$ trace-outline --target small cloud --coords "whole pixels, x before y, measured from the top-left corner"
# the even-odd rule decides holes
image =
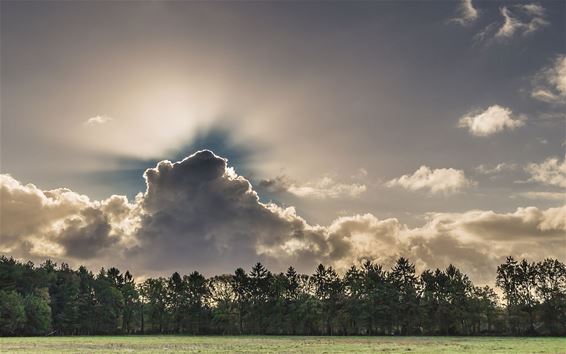
[[[507,129],[511,130],[523,126],[527,119],[524,115],[514,116],[509,108],[504,107],[497,105],[492,105],[482,112],[471,113],[459,119],[459,127],[467,128],[470,133],[475,136],[489,136]]]
[[[512,38],[515,34],[520,35],[525,35],[532,33],[549,24],[545,19],[546,15],[543,7],[537,4],[520,4],[513,7],[514,12],[507,7],[504,6],[499,10],[504,19],[503,25],[499,29],[495,35],[498,38]]]
[[[503,18],[503,22],[495,22],[490,24],[475,36],[476,40],[480,41],[493,39],[501,41],[510,39],[517,36],[525,36],[535,32],[550,24],[546,19],[546,11],[540,4],[519,4],[511,6],[504,6],[500,8],[500,13]]]
[[[451,194],[460,191],[465,188],[474,184],[474,182],[468,179],[465,175],[464,171],[451,168],[432,169],[423,165],[411,175],[404,175],[398,178],[393,179],[386,183],[386,187],[401,187],[405,189],[413,191],[422,190],[427,190],[431,193],[435,194],[438,193]]]
[[[351,176],[352,179],[357,180],[361,180],[365,179],[368,175],[368,171],[364,168],[359,168],[356,172],[356,173]]]
[[[533,89],[531,93],[532,97],[538,100],[549,103],[566,103],[566,55],[560,55],[549,65],[536,74],[533,80]]]
[[[367,190],[367,186],[363,184],[355,183],[350,184],[337,182],[332,178],[327,176],[320,179],[302,184],[288,178],[287,176],[282,175],[271,179],[264,179],[259,182],[259,186],[273,193],[278,193],[287,192],[296,196],[304,198],[323,199],[357,198]]]
[[[522,193],[518,193],[517,196],[528,199],[537,200],[560,200],[566,202],[566,193],[564,192],[524,192]]]
[[[274,178],[264,179],[259,182],[259,187],[260,187],[273,193],[279,193],[286,192],[291,184],[291,182],[286,175],[281,175]]]
[[[291,184],[287,191],[299,197],[309,197],[317,199],[328,199],[351,198],[356,198],[358,197],[367,190],[366,185],[355,183],[350,184],[337,182],[329,177],[324,177],[316,181],[307,183],[302,185]]]
[[[88,119],[84,124],[88,126],[95,126],[105,124],[113,120],[113,118],[109,116],[105,115],[98,115]]]
[[[529,181],[541,182],[542,184],[566,188],[566,157],[562,161],[557,157],[551,157],[540,163],[533,163],[529,164],[525,167],[525,171],[531,175]]]
[[[477,9],[473,5],[472,0],[461,0],[460,5],[458,9],[458,17],[453,18],[448,22],[453,22],[461,25],[466,26],[474,22],[479,16]]]
[[[481,174],[488,175],[492,175],[507,171],[515,170],[517,167],[517,165],[512,163],[500,163],[492,167],[483,164],[478,166],[475,170],[479,173]]]

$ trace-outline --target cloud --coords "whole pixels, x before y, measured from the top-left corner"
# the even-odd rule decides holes
[[[529,199],[538,200],[542,199],[543,200],[553,200],[562,201],[566,204],[566,192],[536,192],[530,191],[532,192],[528,192],[518,193],[517,195],[524,198]]]
[[[21,255],[26,257],[46,255],[87,259],[120,242],[122,235],[132,231],[128,224],[135,223],[135,219],[129,215],[133,207],[124,196],[113,196],[101,202],[91,201],[87,197],[63,188],[43,192],[33,184],[23,185],[9,175],[0,175],[0,201],[1,235],[0,252],[11,252],[18,250]]]
[[[473,182],[466,177],[464,171],[451,168],[432,169],[423,165],[411,175],[404,175],[398,178],[393,179],[386,183],[386,187],[401,187],[412,191],[423,190],[427,190],[431,193],[436,193],[451,194],[459,191],[474,184]]]
[[[327,176],[321,178],[315,181],[300,184],[291,180],[285,176],[279,176],[273,179],[265,179],[259,182],[260,187],[276,193],[287,192],[302,198],[325,199],[357,198],[367,190],[367,186],[360,183],[341,183],[336,181],[332,178]],[[364,171],[367,176],[367,171],[361,169],[351,178],[360,179],[365,178]]]
[[[458,127],[467,128],[471,135],[486,137],[498,133],[506,129],[513,130],[524,125],[527,119],[524,115],[514,116],[509,108],[503,107],[498,105],[494,105],[487,108],[486,110],[469,114],[460,118]]]
[[[300,197],[321,199],[357,198],[368,189],[365,185],[356,183],[349,184],[336,182],[330,177],[324,177],[318,180],[301,185],[293,184],[289,186],[288,190],[290,193]]]
[[[525,167],[525,171],[530,174],[530,181],[535,181],[546,185],[555,186],[563,188],[566,188],[566,156],[562,161],[557,157],[551,157],[540,163],[533,163],[529,164]]]
[[[453,18],[448,22],[453,22],[461,25],[466,26],[474,22],[479,16],[477,9],[473,5],[472,0],[461,0],[458,10],[458,17]]]
[[[549,66],[543,68],[540,72],[536,74],[533,80],[533,89],[531,93],[532,97],[538,100],[550,103],[566,103],[566,55],[558,55]]]
[[[546,15],[545,10],[541,5],[535,4],[520,4],[512,7],[513,10],[505,6],[500,9],[500,12],[504,19],[503,24],[495,34],[495,38],[510,38],[516,35],[526,35],[537,31],[541,28],[550,24],[545,20]]]
[[[517,164],[511,163],[507,163],[503,162],[505,163],[500,163],[492,167],[490,167],[484,164],[480,165],[475,169],[478,173],[486,175],[491,175],[498,174],[505,171],[511,171],[516,169],[517,168]]]
[[[273,193],[279,193],[286,192],[292,183],[287,176],[281,175],[274,178],[262,179],[259,183],[259,187],[267,190]]]
[[[566,205],[565,207],[542,210],[533,207],[521,208],[511,213],[499,213],[479,210],[462,213],[432,213],[427,216],[427,223],[422,227],[410,228],[395,218],[379,219],[372,214],[358,215],[338,218],[326,228],[327,235],[325,239],[328,246],[321,251],[306,238],[302,239],[291,238],[262,252],[283,258],[301,251],[309,256],[333,265],[342,270],[365,259],[371,259],[386,265],[391,265],[398,256],[408,257],[415,262],[419,271],[428,268],[444,267],[451,263],[457,264],[476,281],[484,283],[492,283],[496,266],[505,259],[506,255],[536,259],[548,257],[564,258],[566,235]]]
[[[109,116],[105,115],[98,115],[88,119],[84,124],[88,126],[93,126],[106,124],[114,119]]]
[[[308,273],[319,262],[335,265],[342,272],[352,264],[370,258],[388,265],[401,255],[409,257],[420,269],[457,264],[477,282],[492,282],[496,266],[508,255],[538,259],[545,257],[564,259],[564,242],[566,238],[566,206],[544,210],[532,207],[519,209],[511,213],[497,213],[493,211],[471,211],[463,213],[430,213],[424,226],[412,228],[394,218],[380,219],[371,214],[340,217],[327,226],[310,225],[291,208],[283,208],[272,203],[262,204],[250,183],[227,165],[227,161],[209,151],[200,151],[178,162],[163,161],[145,172],[147,190],[131,202],[119,195],[97,202],[67,189],[43,191],[31,184],[25,185],[4,174],[0,180],[1,205],[0,246],[1,252],[13,256],[38,260],[49,257],[75,265],[84,264],[92,268],[113,265],[130,269],[139,275],[167,274],[173,271],[187,272],[197,269],[208,274],[230,272],[237,266],[249,266],[259,260],[275,270],[281,270],[291,264]]]
[[[519,4],[501,7],[499,11],[502,18],[502,22],[493,22],[487,26],[475,36],[475,39],[480,41],[487,40],[505,41],[516,37],[528,35],[538,31],[542,28],[550,24],[546,19],[546,11],[541,5],[532,3],[533,4]]]

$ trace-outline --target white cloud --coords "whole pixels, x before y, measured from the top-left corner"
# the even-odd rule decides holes
[[[457,192],[473,184],[473,182],[466,177],[464,171],[451,168],[432,169],[423,165],[411,175],[404,175],[398,178],[393,179],[386,183],[386,186],[391,187],[398,186],[412,191],[421,190],[427,190],[432,193],[441,193],[448,194]]]
[[[471,113],[459,119],[459,127],[467,128],[470,133],[475,136],[487,136],[495,134],[507,129],[511,130],[523,126],[527,118],[524,115],[514,116],[509,108],[504,107],[497,105],[492,105],[482,112]]]
[[[541,101],[552,103],[566,103],[566,55],[559,55],[552,63],[552,64],[544,68],[538,73],[535,76],[533,80],[533,89],[531,93],[532,97]]]
[[[331,177],[324,177],[318,180],[301,185],[296,184],[292,184],[288,187],[287,191],[299,197],[321,199],[356,198],[366,191],[367,187],[363,184],[353,183],[351,184],[335,182]]]
[[[109,116],[105,115],[99,115],[89,118],[85,123],[85,125],[92,126],[100,125],[105,124],[113,120],[114,119]]]
[[[566,156],[562,161],[557,157],[551,157],[540,163],[532,163],[527,165],[525,169],[531,176],[530,181],[542,182],[542,184],[566,188]]]
[[[468,25],[475,21],[479,16],[477,9],[473,5],[472,0],[461,0],[458,11],[458,17],[451,19],[450,22],[454,22],[464,26]]]

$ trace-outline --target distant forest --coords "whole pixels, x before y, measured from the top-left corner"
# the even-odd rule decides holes
[[[151,278],[137,284],[129,271],[123,273],[116,268],[102,269],[95,275],[83,266],[74,271],[66,264],[57,265],[50,260],[36,267],[32,262],[24,263],[2,256],[0,260],[0,335],[170,334],[339,335],[566,335],[566,265],[550,258],[540,262],[518,261],[510,257],[496,269],[495,282],[502,295],[501,300],[492,287],[476,287],[459,269],[451,265],[445,270],[427,270],[418,275],[409,260],[401,257],[390,270],[368,261],[359,267],[352,266],[342,277],[331,267],[319,265],[311,275],[299,274],[291,267],[284,273],[272,273],[258,262],[248,273],[239,267],[234,273],[207,278],[196,271],[188,275],[173,273],[170,277]]]

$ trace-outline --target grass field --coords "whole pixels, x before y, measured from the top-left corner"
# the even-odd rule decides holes
[[[391,353],[555,353],[566,353],[566,338],[528,338],[470,337],[299,337],[215,336],[111,336],[107,337],[31,337],[0,338],[0,353],[175,353],[198,352],[227,353],[235,352],[254,353],[298,353],[302,352],[317,353],[374,353],[378,352]]]

